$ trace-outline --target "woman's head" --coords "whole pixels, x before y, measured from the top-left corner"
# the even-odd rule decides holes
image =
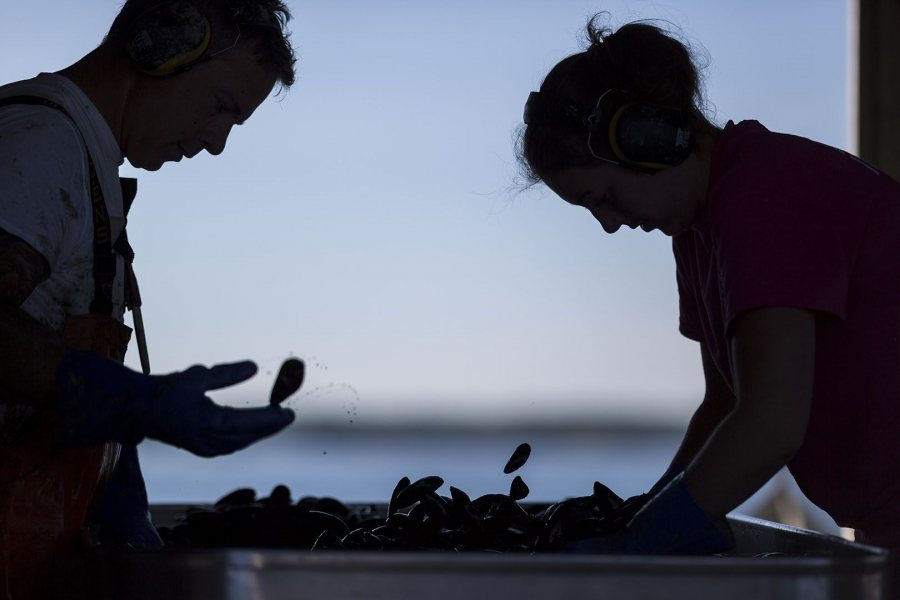
[[[528,123],[520,133],[517,151],[524,174],[529,183],[544,182],[567,201],[587,207],[599,221],[605,207],[592,208],[581,202],[583,197],[593,196],[597,202],[619,202],[616,212],[620,213],[631,204],[644,204],[635,211],[626,210],[615,219],[607,209],[604,229],[614,231],[621,224],[657,228],[671,234],[673,215],[664,215],[668,208],[685,212],[683,192],[671,191],[671,186],[686,186],[689,182],[688,171],[694,167],[690,158],[680,167],[664,169],[652,175],[608,162],[620,162],[605,141],[607,128],[605,122],[588,143],[589,128],[588,117],[594,112],[600,98],[611,91],[630,102],[653,105],[676,111],[685,127],[702,143],[718,130],[704,115],[700,72],[688,47],[673,35],[648,22],[629,23],[614,31],[599,25],[600,16],[594,16],[587,26],[588,48],[561,61],[546,75],[538,95],[545,100],[539,108],[556,114],[542,114]],[[592,195],[584,187],[589,180],[597,188]],[[705,144],[696,145],[693,155],[706,150]],[[675,206],[667,207],[666,202],[674,202]]]
[[[569,114],[530,124],[523,130],[519,144],[519,156],[529,181],[535,183],[542,181],[547,173],[569,167],[589,166],[597,161],[588,146],[586,117],[591,114],[601,96],[610,90],[627,95],[629,101],[650,104],[680,110],[687,125],[699,132],[715,128],[704,116],[700,73],[689,48],[670,33],[649,22],[635,22],[623,26],[615,32],[598,24],[600,15],[592,18],[587,27],[588,48],[561,61],[548,73],[540,88],[540,94],[556,104],[568,108]]]

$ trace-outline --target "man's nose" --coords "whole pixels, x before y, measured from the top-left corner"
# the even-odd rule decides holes
[[[229,125],[219,127],[207,135],[205,146],[208,153],[215,156],[220,155],[224,150],[229,136],[233,126],[233,124],[227,124]]]

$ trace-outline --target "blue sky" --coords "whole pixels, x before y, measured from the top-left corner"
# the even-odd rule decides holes
[[[604,1],[550,0],[288,1],[299,62],[297,83],[289,93],[267,101],[244,126],[235,130],[222,157],[199,156],[151,174],[123,167],[123,175],[140,177],[140,191],[129,229],[144,298],[151,358],[156,372],[246,358],[258,360],[262,372],[252,381],[214,397],[235,404],[263,404],[280,361],[291,353],[306,359],[310,368],[306,393],[291,402],[301,416],[341,417],[355,410],[362,421],[416,414],[482,420],[575,411],[682,415],[703,396],[698,347],[677,334],[677,300],[669,237],[626,230],[609,237],[584,210],[569,206],[541,188],[517,192],[512,142],[526,96],[558,60],[579,49],[587,16],[607,9],[615,25],[637,18],[663,18],[675,23],[708,60],[707,89],[717,123],[754,117],[770,127],[845,148],[847,143],[847,7],[843,0],[762,1],[717,0]],[[39,6],[7,2],[0,12],[0,81],[12,81],[66,66],[98,44],[120,4],[110,0],[45,0]],[[134,347],[127,363],[138,365]]]

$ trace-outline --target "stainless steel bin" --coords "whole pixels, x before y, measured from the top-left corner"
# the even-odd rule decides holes
[[[728,556],[681,557],[499,554],[485,553],[256,550],[252,549],[168,550],[159,552],[89,553],[65,562],[55,578],[62,597],[88,596],[92,598],[273,600],[426,598],[436,600],[472,600],[480,598],[513,598],[520,600],[560,598],[709,599],[747,600],[774,599],[839,599],[872,600],[888,598],[889,556],[882,550],[829,536],[746,517],[731,517],[738,547]]]

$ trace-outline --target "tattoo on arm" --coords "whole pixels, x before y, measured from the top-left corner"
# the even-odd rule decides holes
[[[50,269],[46,259],[38,252],[23,240],[0,229],[0,301],[10,303],[18,307],[27,299],[37,285],[49,277]]]

